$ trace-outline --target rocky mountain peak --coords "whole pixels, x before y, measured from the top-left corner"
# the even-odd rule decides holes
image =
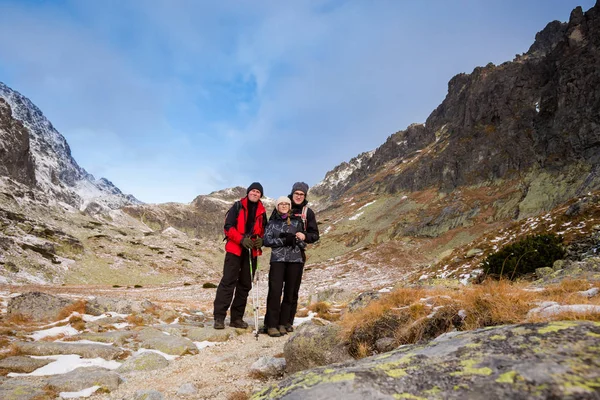
[[[127,204],[140,204],[139,200],[130,195],[125,195],[109,181],[103,178],[97,180],[78,165],[73,158],[67,141],[54,127],[37,106],[24,96],[0,82],[0,135],[3,139],[2,150],[5,155],[0,163],[0,176],[5,176],[13,179],[45,194],[49,201],[70,206],[82,210],[94,210],[115,209]]]
[[[569,23],[552,22],[536,35],[535,42],[526,54],[497,66],[491,63],[474,69],[470,74],[460,73],[449,81],[447,97],[429,116],[424,125],[411,125],[405,130],[392,134],[369,158],[340,179],[332,179],[342,171],[349,171],[348,163],[342,163],[327,174],[323,182],[316,185],[320,195],[332,200],[348,193],[392,193],[430,188],[450,192],[459,187],[493,182],[500,179],[523,178],[535,170],[554,175],[578,167],[582,175],[564,185],[564,190],[546,205],[551,207],[577,193],[600,186],[597,167],[600,161],[600,96],[597,89],[600,85],[600,64],[597,55],[600,50],[600,8],[598,4],[584,13],[579,7],[572,11]],[[525,191],[530,183],[524,182]]]

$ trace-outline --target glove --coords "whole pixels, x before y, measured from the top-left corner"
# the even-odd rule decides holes
[[[284,242],[286,246],[293,246],[295,243],[296,238],[295,234],[291,233],[287,233],[286,235],[285,233],[285,238]]]
[[[250,249],[252,248],[254,244],[251,238],[247,237],[244,237],[242,241],[241,240],[241,244],[244,248],[248,249]]]
[[[254,248],[259,249],[263,246],[263,239],[260,237],[256,237],[254,240]]]

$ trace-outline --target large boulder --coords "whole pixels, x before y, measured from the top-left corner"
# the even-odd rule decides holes
[[[119,347],[96,344],[69,343],[61,342],[47,342],[40,341],[36,342],[15,342],[13,346],[22,354],[37,356],[60,355],[76,354],[84,358],[102,358],[106,360],[112,360],[117,359],[124,355],[126,351]]]
[[[445,334],[426,345],[407,345],[388,353],[354,361],[299,372],[256,394],[253,399],[279,398],[284,399],[320,399],[333,398],[356,399],[387,399],[391,398],[424,399],[600,399],[600,347],[597,342],[600,335],[600,323],[585,321],[560,321],[547,323],[536,323],[495,327],[474,331]]]
[[[86,302],[86,313],[97,316],[101,315],[107,312],[115,312],[121,314],[142,313],[147,309],[155,307],[150,301],[146,300],[140,302],[127,299],[96,297]]]
[[[59,392],[75,392],[95,386],[100,386],[104,391],[115,391],[121,382],[121,379],[118,373],[104,368],[96,367],[79,367],[72,371],[65,374],[52,376],[48,381],[48,387]]]
[[[286,370],[291,373],[328,364],[345,361],[352,359],[347,350],[340,336],[340,328],[337,324],[333,324],[321,319],[314,319],[301,324],[298,328],[295,333],[284,346],[284,354],[286,362]]]
[[[62,310],[73,304],[73,300],[40,292],[28,292],[10,299],[8,303],[7,312],[9,316],[20,315],[38,321],[57,320]]]

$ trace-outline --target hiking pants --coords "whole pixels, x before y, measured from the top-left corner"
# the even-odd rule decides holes
[[[213,315],[215,320],[224,320],[231,305],[230,316],[231,321],[242,320],[244,315],[247,302],[248,294],[252,287],[252,275],[250,271],[249,257],[248,250],[243,249],[241,256],[226,252],[223,270],[223,275],[217,289],[214,305]]]
[[[295,314],[297,306],[298,296],[303,267],[303,263],[277,262],[272,262],[270,267],[269,276],[269,289],[267,299],[267,310],[265,318],[265,326],[269,328],[292,324]]]

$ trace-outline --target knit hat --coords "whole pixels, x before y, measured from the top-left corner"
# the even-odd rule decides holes
[[[261,196],[262,198],[264,194],[263,187],[259,182],[253,182],[247,189],[247,195],[251,190],[255,189],[259,190],[261,194]]]
[[[292,190],[292,194],[296,191],[300,191],[304,193],[306,195],[308,191],[309,187],[308,184],[307,184],[303,182],[297,182],[293,184]]]
[[[291,206],[291,202],[289,198],[285,196],[282,196],[278,198],[275,205],[276,207],[277,208],[280,203],[286,203]]]

